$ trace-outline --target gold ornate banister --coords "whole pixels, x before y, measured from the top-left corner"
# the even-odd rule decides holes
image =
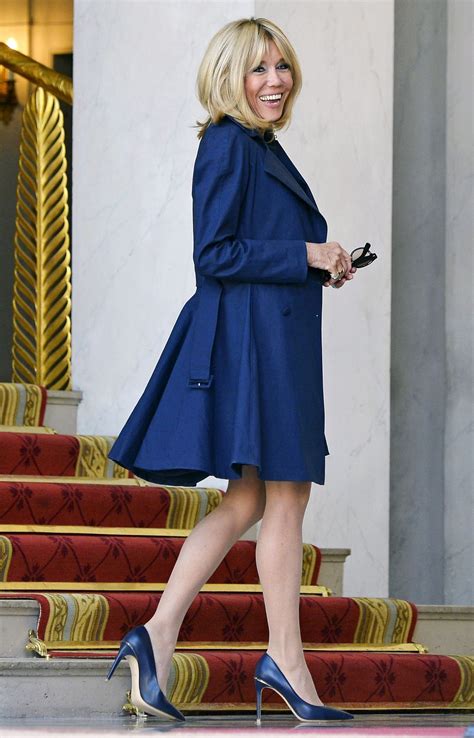
[[[68,220],[68,199],[63,117],[58,98],[72,105],[73,91],[71,79],[0,43],[0,64],[37,85],[23,110],[20,147],[14,252],[12,381],[43,385],[49,389],[72,390],[71,367],[71,289],[70,246]]]
[[[51,93],[59,99],[71,105],[73,101],[73,84],[71,79],[67,76],[53,70],[16,50],[10,48],[7,44],[0,42],[0,64],[13,72],[18,74]]]

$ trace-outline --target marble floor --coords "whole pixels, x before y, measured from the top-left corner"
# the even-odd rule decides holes
[[[220,736],[235,734],[242,738],[262,733],[266,736],[284,736],[296,731],[300,735],[315,735],[319,737],[356,738],[385,738],[389,736],[395,738],[474,738],[474,713],[469,713],[367,714],[358,714],[353,721],[347,722],[302,723],[288,715],[263,715],[261,726],[256,725],[255,717],[248,714],[216,715],[188,715],[186,723],[178,723],[152,718],[116,717],[108,719],[88,718],[39,720],[34,718],[9,720],[0,718],[0,735],[4,738],[18,738],[22,737],[41,738],[48,736],[95,736],[102,738],[124,735],[133,731],[145,733],[170,733],[176,731],[180,738],[197,735]]]

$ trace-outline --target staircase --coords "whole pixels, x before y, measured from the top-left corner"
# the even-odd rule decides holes
[[[223,491],[216,488],[159,486],[142,481],[106,458],[114,438],[57,433],[43,425],[48,392],[34,385],[0,385],[0,677],[2,681],[0,716],[81,716],[86,705],[88,714],[107,716],[126,711],[137,714],[126,693],[130,686],[129,665],[122,663],[111,683],[104,678],[122,636],[131,628],[146,621],[154,611],[188,531],[221,502]],[[321,550],[312,543],[304,543],[301,582],[300,619],[307,662],[321,697],[328,705],[350,710],[473,710],[474,661],[470,656],[433,653],[416,639],[419,610],[415,604],[394,598],[353,598],[338,596],[346,550]],[[182,624],[167,687],[167,696],[183,712],[255,711],[253,674],[256,662],[265,649],[268,636],[263,597],[255,563],[255,540],[237,541],[193,602]],[[274,691],[264,691],[263,710],[287,710],[286,704]]]

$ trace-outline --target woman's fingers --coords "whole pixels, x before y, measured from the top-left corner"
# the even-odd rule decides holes
[[[331,274],[336,274],[345,275],[352,269],[352,262],[350,254],[336,241],[319,244],[310,242],[306,242],[308,257],[308,265],[314,267],[326,270]]]
[[[338,280],[331,279],[324,282],[324,286],[330,287],[329,286],[333,287],[337,289],[341,288],[347,281],[352,280],[356,269],[352,268],[349,273]]]
[[[352,279],[357,271],[357,268],[352,266],[352,262],[349,254],[347,254],[349,261],[349,266],[346,268],[346,262],[336,261],[333,266],[328,270],[331,274],[342,273],[341,279],[327,279],[322,285],[326,287],[332,286],[330,287],[341,288],[345,282]]]
[[[341,251],[335,261],[335,266],[334,270],[331,270],[331,273],[337,273],[345,275],[349,272],[352,266],[351,256],[341,247]]]

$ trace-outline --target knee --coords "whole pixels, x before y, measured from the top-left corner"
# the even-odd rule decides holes
[[[286,516],[300,518],[304,515],[309,499],[311,491],[311,482],[291,482],[268,481],[265,483],[266,489],[266,509],[273,512],[277,511]]]
[[[255,477],[247,477],[243,475],[242,479],[234,480],[229,480],[228,488],[221,503],[226,509],[230,510],[236,521],[239,521],[239,527],[250,527],[262,518],[265,510],[266,498],[265,482]]]
[[[227,492],[220,506],[223,512],[226,511],[233,525],[240,531],[247,530],[257,522],[263,518],[265,507],[265,501],[261,499],[261,495],[256,493],[251,495],[238,495]]]

